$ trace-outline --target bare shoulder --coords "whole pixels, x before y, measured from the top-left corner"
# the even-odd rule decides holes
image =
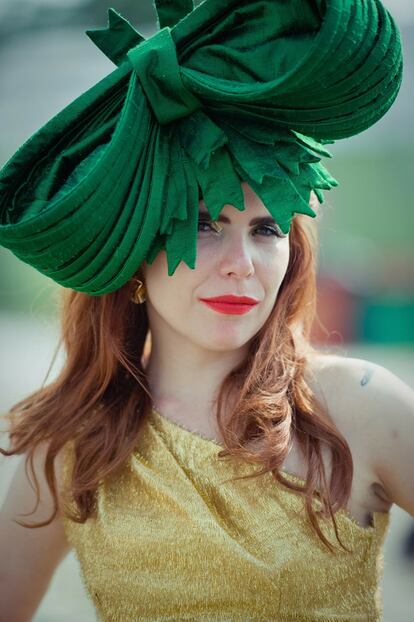
[[[414,393],[413,389],[387,368],[373,362],[359,358],[322,354],[312,358],[310,366],[310,377],[325,400],[325,404],[330,407],[330,412],[339,419],[340,425],[351,425],[361,433],[368,431],[372,432],[374,424],[376,433],[382,429],[388,431],[395,425],[409,421],[414,415]]]
[[[367,409],[367,417],[377,415],[377,424],[385,423],[387,417],[386,413],[389,406],[413,407],[413,389],[387,368],[373,362],[359,358],[319,353],[310,359],[308,371],[310,381],[314,383],[314,387],[332,404],[333,397],[337,409],[342,410],[352,406],[360,410],[361,406]]]
[[[317,398],[321,396],[331,418],[347,439],[355,455],[363,456],[377,481],[389,499],[414,516],[414,483],[410,475],[414,470],[414,390],[387,368],[367,360],[358,358],[322,354],[314,357],[310,360],[309,372],[312,386],[316,388]]]

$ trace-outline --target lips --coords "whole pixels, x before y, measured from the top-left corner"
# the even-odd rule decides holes
[[[221,313],[235,315],[247,313],[257,305],[259,301],[255,299],[246,296],[224,295],[226,296],[212,297],[214,298],[199,299],[214,310]]]
[[[258,300],[247,296],[227,295],[213,297],[207,298],[203,298],[200,300],[211,302],[223,303],[246,304],[255,305],[260,301]]]

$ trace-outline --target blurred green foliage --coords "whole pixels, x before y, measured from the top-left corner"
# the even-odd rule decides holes
[[[414,149],[389,151],[381,146],[377,154],[354,153],[334,155],[332,160],[327,159],[323,162],[341,185],[324,195],[334,207],[333,222],[338,235],[356,232],[382,246],[384,253],[391,254],[400,254],[413,253],[414,214],[410,180],[414,170]]]

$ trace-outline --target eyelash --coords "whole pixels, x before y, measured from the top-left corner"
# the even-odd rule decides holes
[[[260,225],[255,228],[255,231],[259,229],[265,229],[271,231],[274,236],[274,237],[283,238],[287,237],[287,235],[279,232],[278,230],[271,226],[267,225]],[[198,225],[203,224],[210,226],[210,230],[214,231],[214,230],[211,226],[211,219],[210,221],[206,219],[199,219],[198,224]],[[273,237],[271,236],[265,235],[264,237]],[[201,231],[202,234],[206,231]]]

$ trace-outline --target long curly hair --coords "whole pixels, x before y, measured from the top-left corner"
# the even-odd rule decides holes
[[[54,511],[48,520],[33,524],[15,521],[28,528],[44,527],[55,518],[59,510],[58,489],[54,467],[56,456],[69,441],[74,442],[75,458],[70,485],[70,494],[78,512],[65,509],[66,516],[82,524],[96,512],[98,488],[102,480],[118,473],[134,451],[143,421],[154,405],[145,369],[151,346],[151,336],[145,303],[137,305],[131,302],[131,284],[127,284],[116,291],[99,297],[63,288],[60,295],[60,338],[53,361],[63,343],[66,355],[64,364],[56,379],[32,393],[14,405],[3,417],[7,420],[10,445],[8,450],[0,449],[4,456],[26,453],[26,470],[29,463],[39,499],[39,487],[33,467],[33,452],[44,441],[47,445],[44,471],[54,502]],[[352,486],[353,462],[349,447],[304,379],[308,355],[318,352],[310,343],[311,328],[316,316],[316,266],[317,234],[316,221],[298,213],[292,221],[289,238],[290,254],[288,266],[273,309],[265,323],[251,341],[246,358],[224,378],[217,399],[217,421],[224,443],[220,458],[236,457],[262,466],[260,470],[241,478],[257,477],[269,471],[283,486],[304,494],[306,511],[313,528],[331,553],[335,550],[320,529],[318,517],[331,517],[337,539],[343,549],[350,552],[340,540],[334,513],[348,503]],[[303,486],[286,479],[280,471],[295,438],[305,460],[307,475]],[[322,443],[331,450],[332,477],[328,486],[321,453]],[[229,395],[237,395],[230,413],[224,422],[223,410]],[[319,211],[319,202],[312,192],[310,202],[314,211]],[[318,509],[313,508],[312,500],[315,496],[321,502]]]

